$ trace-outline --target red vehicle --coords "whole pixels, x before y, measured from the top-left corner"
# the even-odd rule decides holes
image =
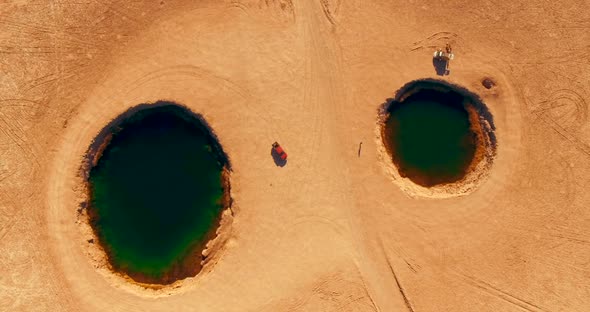
[[[272,145],[274,151],[279,155],[282,160],[286,160],[287,158],[287,154],[279,144],[280,143],[274,142]]]

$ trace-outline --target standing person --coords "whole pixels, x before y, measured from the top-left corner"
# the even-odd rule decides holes
[[[359,144],[358,155],[358,157],[360,157],[362,144],[362,140]]]

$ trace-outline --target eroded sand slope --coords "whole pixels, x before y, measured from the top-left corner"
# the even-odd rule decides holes
[[[231,1],[91,2],[13,1],[0,4],[0,301],[0,311],[530,311],[590,311],[590,121],[587,114],[590,101],[590,4],[583,0],[522,2],[514,1],[391,1],[303,0]],[[177,101],[206,117],[232,161],[233,222],[224,232],[228,239],[198,276],[161,291],[145,291],[112,275],[97,261],[77,216],[81,195],[78,171],[85,149],[103,126],[130,106],[158,100]],[[394,182],[376,135],[378,107],[407,81],[436,76],[431,58],[434,47],[452,43],[456,54],[448,79],[479,94],[494,115],[499,152],[487,180],[471,195],[446,199],[410,198]],[[286,167],[276,168],[270,155],[270,144],[276,140],[286,148],[290,159]],[[492,77],[497,86],[489,90],[480,85],[483,77]],[[356,153],[362,140],[361,157]]]

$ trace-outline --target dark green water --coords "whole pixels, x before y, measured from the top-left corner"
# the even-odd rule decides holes
[[[126,273],[137,281],[156,283],[166,283],[189,276],[194,276],[199,270],[200,253],[206,240],[217,225],[220,213],[224,207],[222,200],[224,193],[222,177],[223,160],[219,156],[213,139],[199,121],[186,116],[178,107],[167,106],[139,111],[120,126],[121,131],[114,135],[96,166],[90,172],[91,203],[90,208],[91,221],[96,231],[113,267]]]
[[[390,114],[385,126],[384,133],[385,143],[401,175],[409,178],[416,183],[423,186],[430,186],[458,181],[464,177],[474,157],[476,149],[476,136],[470,128],[469,116],[463,105],[463,98],[460,94],[453,92],[443,92],[427,89],[413,94],[401,103],[397,102],[392,103],[388,110]]]

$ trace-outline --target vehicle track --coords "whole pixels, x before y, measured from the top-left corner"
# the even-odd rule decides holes
[[[494,297],[518,308],[526,311],[535,312],[549,312],[549,310],[545,309],[538,305],[524,298],[521,298],[487,282],[476,277],[471,276],[457,272],[453,272],[463,281],[469,285]]]
[[[457,33],[445,31],[440,31],[442,32],[437,32],[419,41],[415,41],[409,51],[415,51],[424,49],[428,49],[443,48],[445,44],[450,43],[454,47],[463,47],[464,40]]]
[[[547,100],[542,101],[534,107],[531,113],[537,116],[537,118],[545,118],[564,130],[574,130],[584,125],[588,119],[588,105],[582,96],[576,91],[569,89],[561,89],[555,91],[549,96]]]

